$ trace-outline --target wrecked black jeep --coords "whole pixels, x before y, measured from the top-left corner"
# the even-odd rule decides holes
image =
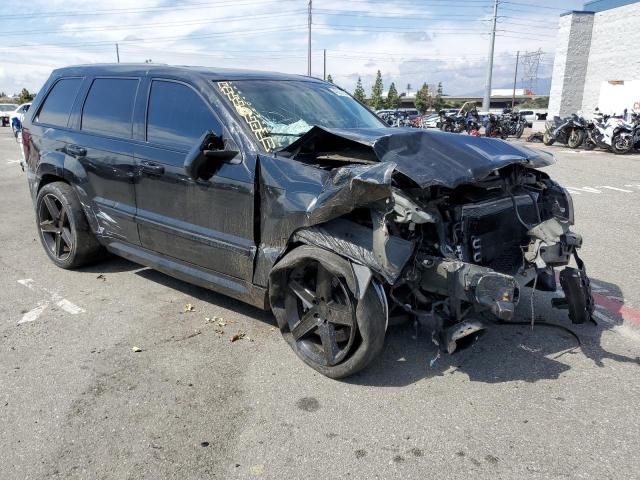
[[[582,237],[570,231],[574,213],[570,194],[537,168],[552,164],[552,155],[492,139],[419,130],[391,129],[340,88],[313,78],[277,74],[152,65],[103,65],[71,67],[54,71],[27,114],[23,140],[40,238],[49,257],[61,268],[75,268],[97,259],[103,248],[138,263],[272,311],[286,341],[304,362],[329,377],[342,378],[363,369],[382,351],[388,322],[407,317],[427,324],[442,351],[453,352],[461,341],[492,323],[511,321],[522,287],[556,291],[556,266],[565,296],[554,304],[567,309],[572,322],[586,322],[594,311],[588,277],[577,253]],[[573,257],[577,267],[565,267]]]

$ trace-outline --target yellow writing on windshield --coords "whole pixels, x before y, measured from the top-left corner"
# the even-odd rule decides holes
[[[216,82],[221,91],[233,105],[237,113],[242,117],[265,150],[270,151],[274,150],[276,146],[273,140],[270,136],[269,130],[266,129],[260,117],[250,104],[243,99],[236,88],[229,82]]]

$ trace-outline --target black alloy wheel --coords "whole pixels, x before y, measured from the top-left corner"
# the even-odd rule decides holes
[[[294,269],[289,277],[285,299],[285,309],[287,321],[292,335],[299,351],[315,363],[326,366],[332,366],[339,363],[345,358],[352,347],[357,329],[355,322],[354,307],[351,301],[348,289],[342,280],[330,272],[318,262],[309,262]]]
[[[347,377],[367,367],[383,349],[388,317],[388,308],[385,291],[381,283],[375,278],[371,279],[364,292],[360,292],[351,262],[329,250],[302,244],[290,251],[274,266],[269,278],[269,298],[271,307],[283,337],[299,358],[315,370],[328,377],[336,379]]]
[[[43,196],[38,211],[38,218],[39,226],[44,246],[48,249],[48,253],[60,262],[67,260],[73,251],[74,244],[69,217],[66,209],[62,202],[51,192]]]
[[[89,225],[81,204],[76,194],[70,185],[59,181],[44,185],[39,191],[36,202],[36,219],[39,236],[45,251],[54,264],[62,268],[69,269],[79,267],[93,262],[102,258],[104,252]]]

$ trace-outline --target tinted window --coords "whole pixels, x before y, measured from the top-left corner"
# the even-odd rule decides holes
[[[132,116],[138,83],[138,79],[120,79],[111,78],[107,79],[94,79],[86,99],[83,109],[81,125],[82,130],[97,132],[119,137],[130,138],[132,129]]]
[[[83,80],[79,78],[60,79],[54,86],[47,97],[37,117],[37,121],[43,123],[53,125],[66,127],[71,110],[82,81]]]
[[[152,81],[147,117],[147,141],[149,142],[173,146],[183,149],[190,149],[205,131],[210,130],[220,134],[222,130],[219,123],[201,97],[191,88],[183,84],[163,81]]]

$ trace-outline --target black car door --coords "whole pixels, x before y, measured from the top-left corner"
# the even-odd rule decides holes
[[[186,155],[204,132],[211,130],[224,137],[226,142],[233,142],[211,106],[193,86],[176,80],[152,79],[149,83],[144,137],[146,142],[136,144],[135,157],[138,167],[136,187],[137,219],[142,247],[191,264],[247,281],[251,280],[255,250],[253,234],[253,170],[242,161],[222,164],[209,181],[195,181],[188,176],[183,166]]]
[[[135,212],[134,168],[132,136],[132,121],[135,102],[140,82],[140,78],[93,78],[88,88],[88,92],[74,126],[78,131],[74,134],[74,145],[67,146],[67,154],[75,157],[83,168],[77,172],[75,182],[89,198],[93,210],[93,218],[97,223],[98,234],[113,238],[121,239],[134,244],[139,244],[137,225],[134,220]]]

